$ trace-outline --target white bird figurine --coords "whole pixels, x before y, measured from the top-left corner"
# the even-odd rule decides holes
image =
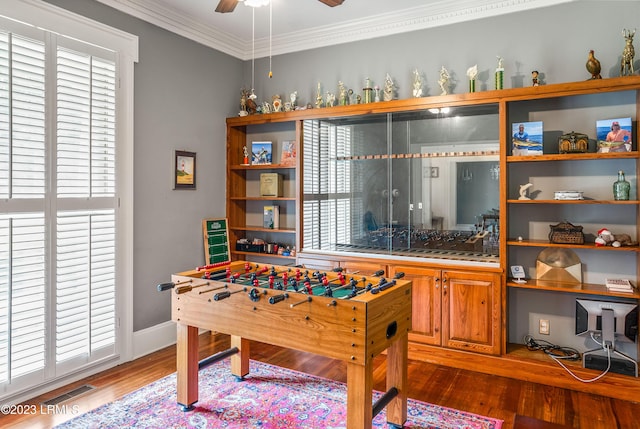
[[[520,195],[518,199],[521,200],[530,200],[530,198],[526,196],[527,190],[533,186],[533,184],[531,183],[526,183],[528,184],[520,185],[519,195],[520,193]]]

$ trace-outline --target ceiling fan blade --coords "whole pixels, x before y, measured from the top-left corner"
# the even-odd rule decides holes
[[[338,6],[342,4],[344,0],[318,0],[321,2],[331,7]]]
[[[233,12],[238,2],[238,0],[220,0],[215,10],[215,12],[224,13]]]

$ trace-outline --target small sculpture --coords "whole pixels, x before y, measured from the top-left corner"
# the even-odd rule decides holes
[[[363,88],[364,99],[363,103],[369,103],[373,101],[372,98],[373,88],[371,88],[371,82],[369,78],[367,78],[365,82],[365,88]]]
[[[316,108],[320,108],[323,107],[323,101],[320,82],[318,82],[317,89],[316,101],[315,106]]]
[[[633,61],[635,54],[633,43],[633,38],[635,34],[635,28],[633,32],[629,30],[624,30],[623,28],[622,34],[625,39],[626,43],[625,48],[623,49],[621,61],[620,72],[620,76],[631,75],[634,73]]]
[[[244,146],[243,147],[243,164],[241,165],[249,165],[249,155],[248,150],[246,145]]]
[[[539,80],[538,75],[539,77],[539,72],[535,70],[531,72],[532,76],[532,86],[539,86]]]
[[[528,184],[520,185],[519,194],[520,195],[518,199],[521,200],[529,200],[532,199],[526,196],[527,190],[533,186],[533,184],[531,183],[526,183]]]
[[[413,97],[417,98],[422,96],[423,88],[422,78],[420,74],[416,68],[413,73],[414,77],[413,86]]]
[[[275,94],[277,95],[272,96],[272,111],[275,112],[280,112],[282,108],[282,103],[281,98],[279,94]]]
[[[586,64],[587,71],[592,75],[591,79],[600,79],[602,78],[600,74],[601,70],[601,65],[599,61],[595,58],[594,54],[594,50],[590,50],[588,56],[588,60]]]
[[[343,82],[339,81],[338,85],[339,93],[339,105],[348,105],[348,97],[346,88]]]
[[[375,94],[374,100],[375,102],[379,102],[381,101],[380,96],[380,88],[377,84],[374,88]]]
[[[441,94],[439,95],[447,95],[448,93],[449,87],[450,75],[446,68],[442,65],[440,72],[440,77],[438,81],[438,83],[441,89]]]
[[[387,72],[385,80],[385,84],[383,92],[383,100],[385,101],[389,101],[393,100],[394,94],[394,83],[389,74]]]
[[[504,60],[501,56],[497,56],[498,62],[497,69],[496,67],[495,74],[495,89],[503,89],[504,81]]]
[[[247,108],[247,101],[249,93],[244,87],[241,91],[240,108],[239,116],[246,116],[248,115]]]
[[[294,109],[295,109],[297,100],[297,91],[295,91],[290,94],[290,98],[291,108]]]
[[[335,100],[335,94],[330,92],[327,92],[326,98],[325,107],[330,107],[334,106]]]
[[[469,79],[469,91],[471,92],[475,92],[475,83],[478,72],[478,69],[477,64],[468,69],[466,73]]]

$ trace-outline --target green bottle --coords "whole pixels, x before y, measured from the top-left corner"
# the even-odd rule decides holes
[[[613,185],[613,190],[614,200],[629,200],[630,187],[630,183],[625,180],[624,172],[621,169],[618,173],[618,179]]]

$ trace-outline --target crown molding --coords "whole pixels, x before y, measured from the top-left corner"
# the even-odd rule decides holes
[[[255,39],[255,58],[268,57],[271,50],[271,56],[330,46],[442,26],[566,3],[574,2],[582,0],[457,0],[429,2],[423,6],[372,16],[366,18],[292,32],[273,37],[270,50],[268,38]],[[152,0],[96,0],[101,3],[192,40],[242,60],[252,59],[252,40],[239,40],[193,19],[179,11],[167,8]]]

